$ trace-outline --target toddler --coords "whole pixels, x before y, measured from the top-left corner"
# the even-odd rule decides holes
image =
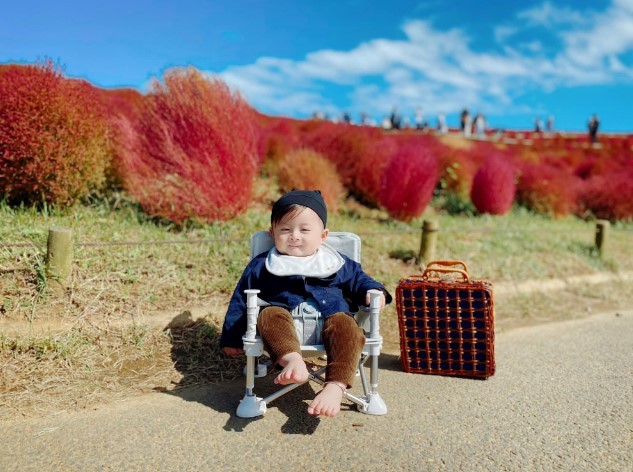
[[[242,337],[246,330],[246,302],[244,290],[253,288],[261,290],[259,297],[269,304],[258,316],[257,328],[272,361],[283,368],[273,382],[279,384],[302,383],[308,379],[308,370],[301,353],[291,311],[303,302],[309,301],[318,306],[324,320],[322,337],[327,356],[325,385],[308,407],[308,414],[334,417],[339,411],[344,390],[352,386],[365,338],[363,331],[356,323],[351,312],[361,304],[369,305],[369,289],[382,289],[381,308],[393,299],[384,286],[366,275],[359,264],[326,244],[325,240],[328,234],[326,205],[319,191],[293,190],[280,197],[272,207],[270,233],[274,241],[274,248],[253,258],[242,274],[230,302],[223,326],[221,345],[226,356],[242,355]]]

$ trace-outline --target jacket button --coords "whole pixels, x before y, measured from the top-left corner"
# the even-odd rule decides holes
[[[322,303],[326,303],[326,300],[324,299],[323,298]]]

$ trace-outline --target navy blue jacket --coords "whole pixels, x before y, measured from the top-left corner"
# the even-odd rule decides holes
[[[387,304],[393,299],[383,286],[363,272],[360,264],[342,254],[345,263],[339,271],[327,278],[318,278],[299,276],[290,276],[282,277],[271,274],[265,267],[265,262],[268,252],[264,252],[252,259],[245,269],[235,289],[226,314],[220,343],[221,347],[242,347],[242,337],[246,331],[246,297],[244,289],[260,289],[258,297],[274,306],[281,306],[291,311],[310,296],[318,303],[323,318],[339,312],[356,312],[359,306],[364,305],[367,291],[371,289],[379,289],[384,291]]]

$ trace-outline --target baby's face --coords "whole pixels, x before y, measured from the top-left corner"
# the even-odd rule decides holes
[[[301,257],[305,257],[313,255],[327,236],[328,230],[323,228],[323,223],[317,214],[311,208],[305,208],[293,214],[289,214],[281,221],[271,228],[270,232],[274,240],[275,247],[279,253],[286,255]]]

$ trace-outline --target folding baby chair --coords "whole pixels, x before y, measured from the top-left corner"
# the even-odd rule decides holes
[[[386,405],[377,391],[378,383],[378,359],[382,346],[382,338],[379,332],[380,290],[370,290],[370,307],[363,307],[354,315],[358,325],[364,329],[366,340],[359,360],[358,371],[362,385],[364,396],[357,397],[345,389],[343,396],[357,405],[357,409],[365,414],[382,415],[387,413]],[[263,342],[256,332],[257,317],[261,306],[266,305],[256,296],[260,291],[256,289],[245,290],[247,298],[247,332],[242,338],[245,353],[247,357],[246,374],[246,392],[237,409],[237,417],[249,418],[265,415],[267,404],[302,384],[287,385],[264,398],[257,397],[254,391],[255,378],[267,375],[267,365],[258,363],[258,358],[264,354]],[[320,314],[313,305],[303,304],[292,313],[298,333],[304,332],[303,339],[320,341],[320,332],[315,334],[314,329],[320,329]],[[345,232],[329,232],[326,243],[357,262],[360,262],[361,240],[356,234]],[[267,231],[257,231],[251,238],[251,246],[250,259],[274,247],[273,239]],[[302,356],[315,358],[326,355],[324,344],[301,343]],[[325,366],[311,373],[307,381],[311,380],[323,386],[326,380],[324,376]],[[365,369],[365,362],[371,357],[370,370],[370,383],[368,384]]]

